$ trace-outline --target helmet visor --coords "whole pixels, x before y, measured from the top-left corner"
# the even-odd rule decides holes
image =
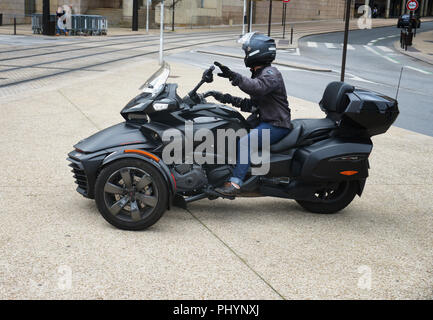
[[[247,33],[238,40],[237,42],[243,45],[248,46],[251,39],[256,33],[256,31],[248,33]]]

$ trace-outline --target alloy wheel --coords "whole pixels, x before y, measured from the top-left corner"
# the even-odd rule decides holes
[[[142,169],[135,167],[124,167],[114,172],[107,180],[104,186],[104,201],[110,213],[118,219],[128,222],[136,222],[142,220],[151,215],[158,202],[158,189],[151,176]]]

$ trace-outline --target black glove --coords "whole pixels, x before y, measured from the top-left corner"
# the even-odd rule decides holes
[[[218,101],[225,104],[228,103],[232,104],[237,107],[236,103],[237,104],[239,104],[242,99],[242,98],[233,97],[232,95],[228,94],[224,94],[218,91],[209,91],[204,94],[205,97],[212,96]]]
[[[224,94],[220,92],[216,91],[209,91],[204,94],[204,97],[212,96],[218,101],[224,104],[228,103],[233,105],[233,106],[241,109],[241,111],[248,112],[254,112],[256,109],[255,105],[252,101],[251,99],[245,98],[235,97],[229,94]]]
[[[234,79],[235,75],[236,74],[227,67],[218,62],[214,62],[215,65],[220,68],[221,72],[222,73],[218,73],[218,76],[225,78],[227,78],[231,81]]]

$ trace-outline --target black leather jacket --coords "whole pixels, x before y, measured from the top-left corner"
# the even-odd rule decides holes
[[[235,73],[231,84],[239,87],[242,91],[250,95],[250,99],[239,99],[237,105],[242,111],[249,112],[254,112],[255,107],[258,109],[259,121],[267,122],[275,126],[286,128],[291,128],[291,113],[288,102],[284,81],[281,74],[278,69],[272,66],[267,66],[254,71],[251,78]]]

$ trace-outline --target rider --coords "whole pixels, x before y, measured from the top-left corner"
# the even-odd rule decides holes
[[[256,129],[240,139],[238,143],[238,150],[248,150],[248,163],[241,163],[239,153],[238,153],[236,165],[229,182],[225,183],[223,187],[214,189],[219,193],[228,196],[233,196],[239,193],[240,188],[251,164],[250,155],[250,148],[249,141],[252,135],[257,135],[259,145],[261,145],[262,134],[263,130],[270,130],[270,144],[276,143],[289,133],[291,129],[291,115],[284,83],[281,73],[271,63],[275,60],[276,54],[276,48],[275,41],[271,38],[259,33],[254,32],[245,34],[239,41],[245,53],[245,66],[251,69],[252,74],[251,78],[246,77],[232,71],[227,67],[217,62],[214,64],[221,69],[220,77],[228,78],[234,86],[238,86],[242,91],[250,95],[250,99],[234,97],[229,94],[223,94],[219,92],[213,92],[214,98],[222,103],[229,103],[245,112],[249,112],[254,113],[247,119],[252,128]]]

